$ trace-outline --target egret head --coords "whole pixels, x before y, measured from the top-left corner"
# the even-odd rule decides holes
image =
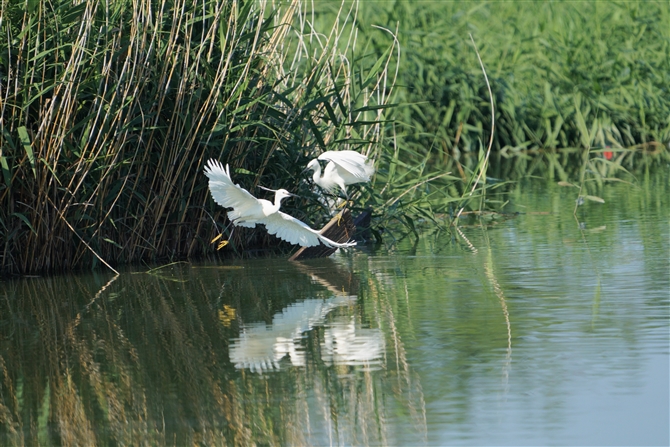
[[[290,197],[292,196],[297,197],[296,195],[291,193],[284,189],[280,189],[275,192],[275,198],[281,200],[285,198]]]
[[[309,170],[316,171],[318,170],[319,172],[321,169],[319,163],[317,159],[312,159],[308,164],[306,168],[305,167],[305,171]]]
[[[296,195],[291,193],[284,189],[282,189],[276,190],[259,185],[257,185],[258,188],[275,193],[275,197],[277,198],[281,198],[281,199],[292,196],[298,197]]]

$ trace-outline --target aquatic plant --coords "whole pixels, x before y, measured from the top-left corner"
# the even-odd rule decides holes
[[[665,2],[626,3],[602,2],[576,5],[569,2],[533,3],[520,8],[513,2],[455,2],[441,3],[400,1],[391,3],[367,2],[361,15],[361,30],[370,22],[398,26],[397,36],[402,52],[391,124],[386,133],[394,140],[377,177],[377,189],[386,199],[385,216],[393,216],[410,228],[418,221],[442,224],[435,214],[456,214],[465,196],[472,198],[466,204],[468,211],[501,209],[507,201],[484,200],[483,187],[500,188],[506,181],[538,176],[551,180],[586,185],[586,189],[577,195],[598,197],[600,187],[613,181],[635,182],[632,174],[662,168],[670,161],[670,101],[667,88],[670,83],[670,29],[666,26],[670,13]],[[495,133],[485,178],[474,184],[486,152],[492,121],[492,106],[469,34],[473,34],[489,77],[495,105]]]
[[[670,10],[665,2],[622,3],[600,2],[576,5],[569,2],[533,3],[520,8],[514,3],[487,2],[419,3],[400,1],[392,5],[366,4],[368,10],[364,17],[374,17],[381,22],[399,24],[398,38],[404,50],[397,91],[399,107],[395,116],[403,129],[404,143],[421,155],[430,154],[435,164],[464,153],[476,153],[490,126],[490,111],[486,89],[467,34],[473,33],[488,71],[497,106],[494,148],[509,156],[522,152],[588,146],[590,134],[598,134],[598,147],[628,148],[631,152],[665,150],[670,140],[670,100],[666,88],[670,84],[669,31]]]

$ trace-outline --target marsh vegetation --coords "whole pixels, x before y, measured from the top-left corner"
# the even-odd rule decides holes
[[[517,5],[513,3],[320,2],[315,4],[295,0],[279,2],[222,0],[134,1],[0,1],[0,44],[0,270],[4,273],[52,272],[100,265],[165,261],[212,254],[216,247],[209,242],[225,225],[223,213],[209,200],[202,168],[209,157],[231,164],[237,182],[252,191],[257,185],[286,189],[304,198],[285,204],[285,211],[318,227],[326,216],[302,170],[321,151],[352,149],[374,158],[378,170],[371,187],[359,190],[356,207],[374,209],[372,229],[399,227],[399,232],[417,232],[421,221],[448,227],[439,217],[461,209],[501,211],[500,204],[485,200],[492,178],[506,180],[537,175],[576,186],[575,197],[601,197],[599,190],[610,181],[636,182],[634,174],[667,166],[670,137],[670,13],[666,2],[572,4],[559,2]],[[263,232],[237,231],[229,255],[242,255],[248,249],[277,247],[277,241]],[[490,163],[482,163],[492,123],[488,92],[468,34],[473,33],[493,88],[496,122]]]
[[[280,258],[231,260],[217,263],[177,263],[147,272],[144,266],[117,276],[106,270],[10,280],[0,290],[0,445],[8,445],[278,445],[478,445],[507,444],[650,445],[668,445],[668,298],[670,185],[667,175],[640,179],[638,188],[619,183],[605,189],[606,206],[587,204],[579,209],[580,228],[573,217],[574,197],[569,189],[539,179],[523,179],[508,190],[509,207],[525,214],[497,219],[482,227],[474,218],[458,225],[471,244],[462,243],[436,228],[417,240],[408,236],[393,246],[368,246],[321,259],[293,263]]]

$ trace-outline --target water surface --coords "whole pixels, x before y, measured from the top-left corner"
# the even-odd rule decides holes
[[[516,214],[492,220],[485,226],[464,218],[458,232],[430,229],[419,240],[399,234],[388,235],[383,247],[362,247],[321,260],[292,264],[283,259],[261,259],[209,264],[179,264],[151,272],[126,272],[117,277],[103,273],[45,278],[28,278],[0,284],[0,445],[64,444],[279,445],[669,445],[669,390],[670,192],[665,178],[642,179],[639,186],[609,185],[601,192],[606,204],[587,203],[575,210],[575,192],[539,182],[518,183],[504,197]]]

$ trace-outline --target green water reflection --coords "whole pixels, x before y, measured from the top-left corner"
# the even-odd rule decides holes
[[[275,258],[233,262],[222,265],[176,265],[151,273],[124,273],[115,278],[104,274],[25,279],[0,284],[0,445],[118,445],[157,444],[180,445],[334,445],[668,444],[669,227],[670,193],[666,179],[653,178],[642,188],[616,184],[603,190],[604,205],[587,203],[574,214],[574,192],[542,183],[518,184],[504,197],[519,214],[484,228],[464,219],[460,233],[432,232],[417,241],[408,238],[386,248],[362,248],[327,259],[296,264]]]

